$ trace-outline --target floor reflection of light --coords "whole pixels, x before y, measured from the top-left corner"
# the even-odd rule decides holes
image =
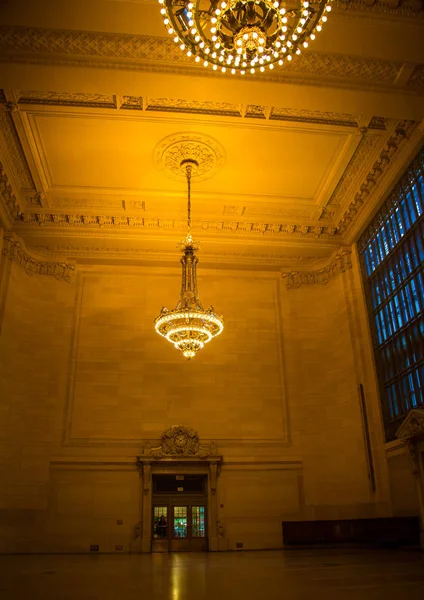
[[[173,562],[171,570],[171,596],[172,600],[181,600],[182,596],[182,569],[181,558],[177,555],[173,555]]]

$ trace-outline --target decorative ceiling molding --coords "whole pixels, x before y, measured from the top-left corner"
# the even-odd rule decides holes
[[[34,244],[27,246],[29,251],[48,257],[53,256],[57,257],[62,256],[78,259],[78,257],[91,258],[108,257],[126,259],[136,258],[138,260],[143,259],[165,261],[174,261],[180,257],[181,253],[174,250],[165,251],[149,248],[114,246],[100,246],[80,245],[74,244],[61,244],[49,246],[45,244]],[[296,256],[289,254],[270,254],[247,252],[226,252],[214,253],[209,252],[206,256],[201,257],[202,264],[214,263],[237,264],[244,264],[248,260],[249,264],[270,265],[294,264],[298,266],[306,264],[311,265],[323,262],[321,257],[313,256]]]
[[[424,65],[418,65],[414,70],[407,84],[411,87],[419,89],[423,89],[424,85]]]
[[[423,0],[334,0],[333,7],[339,12],[344,11],[351,12],[363,12],[366,16],[370,13],[389,15],[396,17],[407,17],[420,20],[424,18],[424,5]]]
[[[214,77],[218,74],[198,66],[182,53],[171,38],[163,38],[123,34],[57,30],[36,28],[5,26],[0,29],[0,62],[35,62],[51,64],[68,64],[93,67],[152,70],[156,71],[166,69],[176,72]],[[261,81],[287,81],[287,77],[303,82],[308,82],[318,85],[325,85],[331,82],[363,87],[368,85],[392,87],[403,63],[399,61],[335,54],[324,54],[308,51],[272,74],[261,76]],[[420,84],[418,79],[412,89],[418,89]]]
[[[272,121],[281,121],[340,126],[358,128],[359,117],[348,113],[327,112],[259,105],[244,105],[221,102],[163,98],[154,99],[147,97],[92,94],[45,92],[32,90],[28,91],[14,91],[13,94],[16,100],[13,106],[17,111],[23,105],[60,106],[100,108],[152,112],[179,113],[267,120]],[[386,128],[386,121],[383,117],[373,116],[367,128],[383,130]],[[2,102],[6,103],[6,97]]]
[[[176,99],[161,98],[157,99],[147,98],[145,104],[145,111],[182,113],[210,115],[222,116],[242,117],[242,106],[240,105],[223,102],[201,101],[195,101]]]
[[[19,204],[14,193],[10,184],[6,173],[1,162],[0,165],[0,195],[2,202],[2,204],[5,208],[11,221],[14,222],[18,217],[21,213],[21,209]]]
[[[365,132],[347,167],[335,189],[329,201],[329,205],[343,206],[354,194],[362,182],[360,179],[370,161],[370,157],[376,152],[381,144],[381,133],[374,134]]]
[[[330,206],[311,211],[249,206],[225,206],[223,216],[230,216],[230,220],[205,219],[193,222],[194,229],[213,232],[224,232],[236,239],[242,234],[248,237],[256,236],[309,239],[317,238],[340,239],[355,220],[360,207],[369,202],[371,191],[377,189],[376,185],[382,174],[389,169],[400,148],[418,124],[411,121],[399,122],[394,131],[394,123],[375,116],[371,121],[376,130],[362,130],[363,138],[333,194]],[[96,197],[78,198],[74,196],[59,198],[53,209],[44,208],[46,197],[35,190],[25,189],[30,173],[21,147],[19,138],[9,112],[0,108],[0,118],[5,119],[11,157],[8,154],[8,167],[13,163],[19,176],[20,195],[18,199],[6,174],[4,165],[0,165],[0,192],[2,201],[12,223],[19,228],[39,226],[53,228],[84,230],[103,229],[125,231],[143,230],[148,231],[168,230],[174,232],[182,232],[186,222],[178,218],[161,219],[143,215],[146,209],[144,200]],[[60,102],[65,106],[87,106],[91,104],[97,108],[109,107],[112,98],[118,107],[123,105],[120,98],[114,95],[104,96],[97,94],[59,94],[55,92],[44,93],[23,91],[3,94],[4,101],[13,95],[19,103],[22,99],[31,100],[31,104]],[[356,117],[342,113],[320,113],[316,111],[298,111],[268,107],[258,107],[266,119],[271,119],[273,113],[298,119],[347,122]],[[222,110],[222,104],[218,107],[209,102],[208,110]],[[244,112],[257,111],[257,107],[250,105],[244,108]],[[342,207],[341,217],[334,221],[338,206]],[[282,222],[255,222],[271,218]],[[144,111],[147,102],[139,99],[139,104]],[[56,199],[49,196],[49,202],[52,207]],[[217,164],[224,159],[221,153]],[[387,144],[380,151],[385,139]],[[387,133],[381,127],[388,127]],[[74,209],[78,214],[71,214]]]
[[[16,130],[10,111],[6,108],[0,107],[0,133],[4,146],[7,150],[8,157],[17,178],[23,188],[35,190],[35,186]],[[6,99],[3,100],[5,103]],[[0,102],[2,102],[1,97]]]
[[[71,274],[75,269],[75,265],[50,261],[42,261],[31,256],[25,247],[22,242],[11,236],[5,236],[3,239],[3,247],[2,254],[19,265],[24,270],[26,274],[31,276],[36,275],[40,275],[51,276],[58,280],[62,280],[69,283],[71,280]]]
[[[344,234],[354,222],[357,218],[358,214],[365,205],[369,203],[379,186],[379,182],[384,174],[389,170],[394,160],[419,124],[414,121],[402,121],[397,124],[394,132],[390,137],[377,159],[363,181],[355,195],[348,195],[353,198],[348,207],[343,214],[337,226],[338,232]]]
[[[283,108],[276,108],[272,107],[270,111],[269,120],[289,121],[310,123],[323,124],[330,124],[340,126],[358,127],[357,119],[353,115],[346,113],[324,112],[306,110]]]
[[[32,104],[53,105],[86,107],[99,108],[117,108],[117,97],[112,95],[95,94],[75,93],[74,94],[53,92],[42,92],[30,90],[31,91],[17,91],[18,103],[23,104]]]
[[[118,216],[39,213],[24,213],[17,216],[14,224],[20,227],[31,226],[94,229],[104,228],[108,229],[135,230],[169,230],[180,233],[184,233],[186,225],[186,220],[149,218],[138,216]],[[334,226],[324,226],[269,223],[261,223],[238,221],[221,221],[205,220],[199,221],[193,220],[192,229],[197,231],[222,232],[233,234],[241,234],[284,237],[288,236],[314,238],[334,238],[341,237]]]
[[[156,146],[153,153],[153,161],[157,168],[165,173],[169,178],[180,181],[186,181],[186,171],[181,169],[181,161],[188,159],[194,159],[198,164],[198,168],[194,169],[192,174],[192,178],[199,182],[209,179],[215,175],[225,164],[225,151],[221,144],[215,139],[202,133],[192,132],[181,132],[166,137],[159,142]]]
[[[339,274],[344,272],[352,267],[351,254],[351,250],[343,247],[334,252],[331,257],[328,264],[324,267],[320,269],[311,271],[299,271],[281,274],[282,278],[286,280],[286,289],[289,290],[298,288],[303,284],[318,284],[325,285],[334,277]]]
[[[171,230],[179,233],[185,231],[186,220],[148,218],[141,216],[125,216],[66,214],[23,212],[14,194],[3,166],[0,162],[0,192],[2,203],[5,207],[13,224],[21,229],[26,226],[34,227],[43,227],[67,229],[71,228],[92,230],[102,228],[106,229],[135,230]],[[274,237],[315,238],[336,238],[341,236],[336,228],[330,224],[323,223],[322,226],[288,223],[260,223],[254,222],[219,220],[221,221],[204,220],[192,222],[192,229],[213,232],[224,232],[228,234]]]

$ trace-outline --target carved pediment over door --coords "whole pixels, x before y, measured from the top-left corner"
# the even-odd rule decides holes
[[[215,442],[211,442],[207,447],[200,444],[198,432],[183,425],[174,425],[164,431],[161,438],[161,444],[157,447],[145,446],[143,455],[139,457],[140,461],[168,459],[177,459],[187,461],[193,460],[218,461],[222,458],[218,456],[217,447]]]

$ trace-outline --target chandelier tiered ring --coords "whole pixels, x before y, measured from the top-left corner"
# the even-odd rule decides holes
[[[294,0],[290,1],[266,0],[159,0],[165,26],[174,40],[187,55],[205,67],[211,66],[215,70],[236,74],[254,74],[291,61],[293,57],[301,52],[322,28],[331,9],[332,0]]]
[[[221,316],[216,315],[212,306],[204,310],[198,295],[196,267],[198,260],[195,255],[198,245],[193,239],[191,233],[191,174],[198,167],[198,163],[191,159],[182,160],[181,167],[186,173],[188,192],[188,235],[181,244],[183,255],[181,259],[182,271],[182,281],[180,298],[174,311],[162,308],[160,315],[155,319],[155,328],[158,333],[172,343],[189,360],[209,342],[223,331],[223,320]]]

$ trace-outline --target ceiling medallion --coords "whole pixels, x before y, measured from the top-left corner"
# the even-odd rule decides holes
[[[187,236],[180,245],[183,255],[181,259],[182,271],[182,283],[180,297],[175,310],[169,310],[163,307],[159,316],[154,320],[156,332],[171,342],[189,360],[209,342],[223,331],[223,317],[216,315],[212,306],[204,310],[198,295],[196,267],[198,260],[195,255],[198,245],[191,236],[191,177],[199,167],[198,162],[189,158],[181,161],[180,166],[186,177],[188,192],[188,231]],[[181,438],[180,443],[184,443]]]
[[[181,50],[205,67],[211,66],[215,70],[220,69],[223,73],[240,74],[262,72],[267,68],[273,69],[276,64],[280,66],[307,47],[309,40],[313,40],[327,20],[327,15],[331,10],[331,0],[187,0],[159,0],[164,23],[167,30]]]
[[[225,163],[225,151],[219,142],[211,137],[203,134],[186,132],[168,136],[158,143],[154,151],[154,161],[157,167],[166,173],[166,175],[172,179],[180,181],[186,181],[186,174],[185,170],[180,168],[182,161],[190,159],[197,163],[196,168],[192,170],[191,177],[198,182],[204,181],[214,176],[217,172]]]

